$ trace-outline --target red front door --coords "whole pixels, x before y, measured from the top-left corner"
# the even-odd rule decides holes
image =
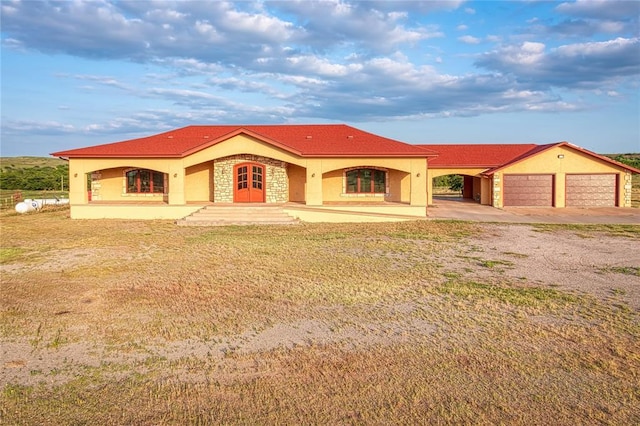
[[[265,202],[264,184],[265,168],[263,165],[255,163],[241,163],[234,166],[234,202]]]

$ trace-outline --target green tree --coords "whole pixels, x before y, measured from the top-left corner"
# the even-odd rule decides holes
[[[449,189],[450,189],[457,192],[458,191],[462,191],[464,183],[464,178],[460,175],[450,175],[449,184]]]
[[[16,169],[8,167],[0,170],[0,189],[11,190],[61,190],[63,182],[68,182],[68,165],[54,167],[33,167],[21,169]]]

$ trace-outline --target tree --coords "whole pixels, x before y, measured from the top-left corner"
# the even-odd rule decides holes
[[[19,169],[10,168],[8,167],[0,170],[0,189],[13,190],[61,190],[61,182],[67,181],[68,171],[68,165],[62,165],[55,168],[51,167],[34,167]]]
[[[460,175],[450,175],[449,184],[449,189],[456,192],[461,191],[462,191],[464,183],[464,178]]]

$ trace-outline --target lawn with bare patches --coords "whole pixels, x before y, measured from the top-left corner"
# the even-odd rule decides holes
[[[637,301],[639,259],[628,255],[638,240],[639,227],[542,227],[423,221],[388,224],[304,224],[293,227],[263,226],[207,228],[178,227],[168,221],[69,220],[65,208],[27,215],[3,214],[1,255],[2,281],[0,421],[12,424],[372,424],[458,423],[563,424],[590,423],[635,424],[640,410],[640,326]],[[607,249],[588,257],[594,239]]]

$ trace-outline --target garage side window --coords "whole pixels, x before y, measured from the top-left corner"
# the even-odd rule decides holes
[[[137,169],[135,170],[131,170],[126,173],[127,189],[127,193],[164,193],[164,174],[156,171],[144,169]]]
[[[345,174],[345,187],[346,193],[373,193],[381,194],[386,192],[386,171],[382,170],[367,168],[349,170]]]

